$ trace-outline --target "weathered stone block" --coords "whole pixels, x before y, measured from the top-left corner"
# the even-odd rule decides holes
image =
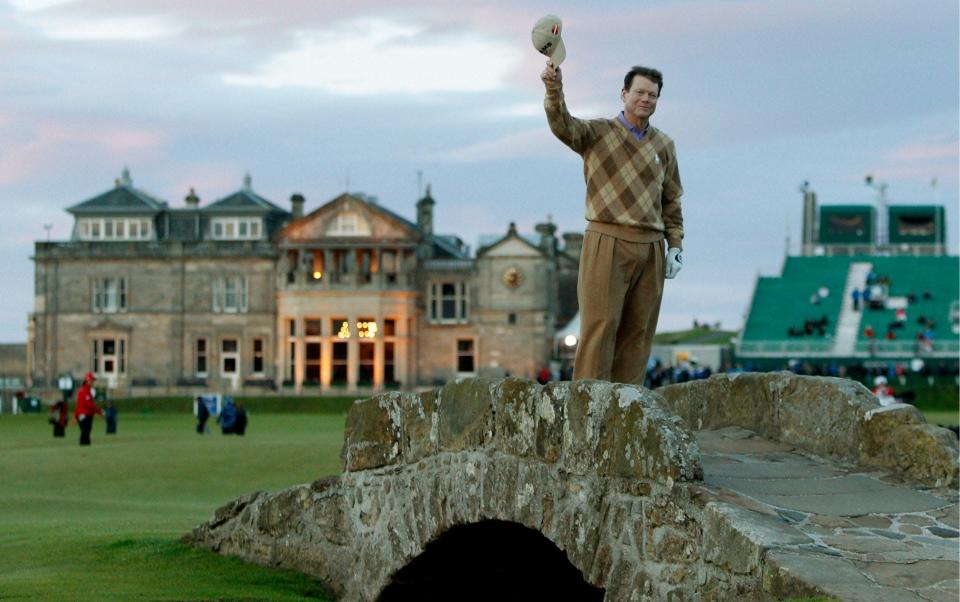
[[[462,379],[446,385],[440,391],[439,416],[439,450],[452,452],[481,448],[493,440],[494,430],[494,411],[497,395],[497,381],[490,379]]]
[[[536,425],[538,416],[535,407],[541,388],[531,381],[515,378],[506,378],[496,387],[495,437],[496,446],[500,451],[521,457],[532,455],[536,447]]]
[[[566,385],[551,383],[541,389],[534,399],[534,410],[536,414],[535,453],[537,458],[549,463],[555,463],[560,460],[563,450],[563,437],[567,411],[565,402],[566,390]]]
[[[925,423],[918,411],[913,406],[901,405],[874,409],[866,413],[863,423],[862,458],[864,463],[889,467],[909,479],[930,486],[956,486],[958,482],[958,447],[956,437],[946,429]]]
[[[412,393],[404,393],[400,398],[402,427],[402,454],[404,463],[414,463],[437,452],[438,446],[438,405],[439,397],[437,389],[418,394]]]
[[[390,392],[355,402],[348,413],[344,433],[344,444],[341,455],[344,471],[356,471],[375,468],[396,463],[400,460],[401,446],[401,394],[397,392]]]

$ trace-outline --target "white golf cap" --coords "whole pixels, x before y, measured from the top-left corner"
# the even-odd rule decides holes
[[[533,44],[538,51],[551,59],[550,62],[555,68],[560,66],[566,56],[565,47],[561,37],[562,26],[562,22],[560,18],[554,15],[546,15],[537,21],[532,30],[532,40]]]

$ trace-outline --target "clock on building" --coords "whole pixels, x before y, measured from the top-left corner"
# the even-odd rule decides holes
[[[523,280],[524,276],[522,272],[516,267],[510,267],[503,272],[502,277],[503,284],[510,288],[515,288],[519,287]]]

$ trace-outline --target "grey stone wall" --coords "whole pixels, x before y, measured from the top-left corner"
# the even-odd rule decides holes
[[[242,244],[122,243],[37,243],[36,258],[37,288],[31,341],[33,356],[31,376],[37,389],[54,386],[57,375],[70,371],[76,378],[92,368],[92,340],[101,336],[121,336],[126,338],[126,376],[118,381],[116,393],[130,392],[133,381],[152,382],[164,388],[175,387],[180,378],[194,378],[193,342],[198,336],[208,337],[208,371],[213,387],[222,385],[217,379],[219,370],[218,341],[225,336],[239,338],[241,354],[241,379],[251,376],[253,338],[264,338],[264,378],[273,378],[275,367],[273,334],[276,328],[275,259],[266,245]],[[234,314],[213,312],[213,279],[231,275],[244,276],[248,283],[248,311]],[[107,277],[123,277],[126,281],[126,307],[113,313],[92,311],[92,280]]]

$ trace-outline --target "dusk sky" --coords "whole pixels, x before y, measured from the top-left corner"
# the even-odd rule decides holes
[[[538,18],[550,12],[563,18],[567,59],[562,68],[568,105],[576,117],[613,116],[623,107],[618,98],[624,72],[636,63],[662,70],[665,86],[652,123],[675,139],[684,189],[684,270],[665,287],[660,330],[687,328],[695,319],[741,328],[757,275],[779,274],[788,238],[795,252],[800,235],[801,183],[808,179],[821,204],[872,204],[877,193],[863,183],[866,173],[887,184],[890,204],[946,204],[950,254],[958,253],[959,4],[954,0],[691,0],[506,2],[270,0],[0,0],[0,248],[3,258],[0,342],[25,342],[27,319],[33,305],[33,243],[38,240],[70,238],[72,220],[65,208],[108,190],[126,165],[136,186],[180,208],[191,186],[206,204],[236,191],[249,170],[255,191],[286,209],[292,192],[305,194],[309,212],[346,190],[377,196],[381,204],[413,220],[420,172],[433,189],[436,231],[458,235],[475,250],[481,235],[503,235],[512,220],[526,234],[550,215],[561,231],[583,231],[584,187],[580,158],[550,135],[543,112],[542,57],[532,47],[529,30]]]

